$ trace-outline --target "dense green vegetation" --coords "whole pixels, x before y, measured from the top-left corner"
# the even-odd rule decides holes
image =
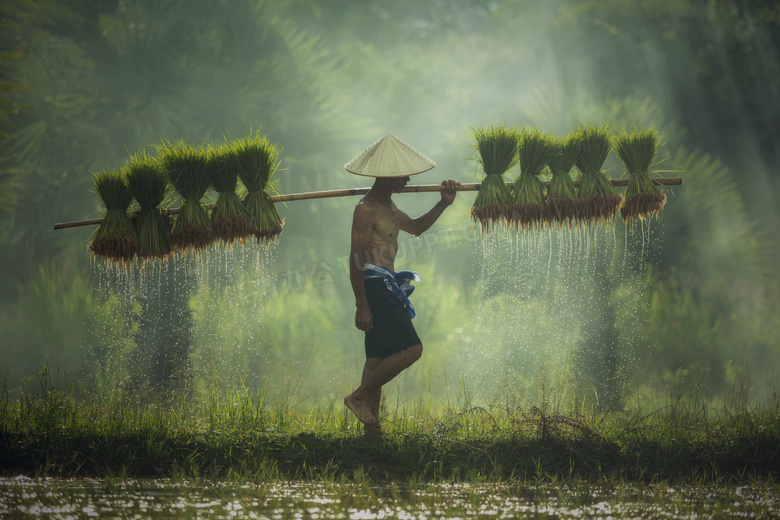
[[[716,405],[704,403],[701,396],[692,393],[651,412],[640,409],[608,414],[551,401],[528,409],[508,407],[443,407],[432,411],[419,401],[393,412],[384,435],[361,435],[355,419],[336,406],[305,411],[264,404],[265,395],[241,387],[222,394],[214,388],[195,402],[183,395],[164,407],[131,403],[116,395],[96,395],[83,401],[56,387],[49,372],[41,373],[17,402],[4,395],[0,407],[0,466],[6,474],[24,473],[42,476],[156,477],[267,480],[290,479],[384,482],[483,481],[526,484],[574,479],[653,483],[668,482],[707,485],[777,480],[780,410],[777,399],[768,406],[750,407],[736,394]]]
[[[210,249],[199,259],[173,261],[152,270],[107,270],[89,263],[86,248],[92,229],[52,231],[53,223],[99,216],[102,206],[92,187],[92,173],[123,164],[129,156],[163,140],[215,145],[258,129],[281,148],[277,189],[285,193],[366,184],[343,170],[343,164],[384,132],[392,131],[437,161],[437,168],[414,181],[471,180],[477,173],[469,157],[469,128],[518,124],[566,136],[581,122],[606,123],[615,133],[648,126],[661,131],[654,169],[683,175],[684,185],[670,193],[660,221],[650,221],[650,236],[607,229],[569,250],[592,256],[555,268],[568,239],[566,232],[515,246],[495,244],[493,261],[506,270],[485,266],[484,248],[465,239],[475,195],[463,194],[426,237],[404,241],[399,265],[422,272],[424,281],[415,295],[416,325],[425,342],[424,359],[388,390],[385,414],[397,417],[420,394],[429,402],[421,424],[392,433],[389,440],[437,450],[435,427],[451,418],[481,417],[477,430],[496,421],[501,427],[472,444],[451,441],[452,454],[434,452],[450,476],[462,446],[482,446],[487,454],[520,430],[510,426],[514,411],[541,407],[546,389],[575,393],[589,413],[543,412],[589,426],[566,432],[565,442],[584,443],[607,438],[598,459],[617,474],[630,471],[617,431],[628,426],[635,400],[647,411],[667,395],[674,403],[683,389],[702,383],[711,409],[744,376],[756,383],[744,391],[744,407],[771,405],[780,352],[780,288],[777,258],[780,230],[777,165],[780,16],[772,3],[736,3],[722,1],[446,0],[435,2],[192,1],[108,2],[13,0],[0,5],[0,213],[0,368],[7,370],[6,427],[27,445],[17,453],[30,472],[52,462],[66,473],[79,466],[63,455],[40,455],[27,410],[84,426],[94,413],[96,428],[115,432],[103,422],[112,406],[159,425],[143,431],[185,445],[209,429],[201,412],[154,412],[153,402],[169,403],[173,394],[198,408],[214,383],[221,394],[234,387],[267,388],[257,438],[277,442],[266,430],[273,425],[285,439],[313,430],[300,439],[310,448],[325,442],[334,451],[373,444],[342,432],[340,400],[359,379],[363,339],[353,326],[351,287],[344,271],[353,198],[293,203],[278,208],[286,226],[275,249]],[[23,381],[45,365],[66,367],[85,393],[52,408],[13,408],[23,393]],[[695,461],[724,449],[727,437],[708,434],[716,421],[701,429],[701,442],[684,453]],[[398,207],[419,215],[434,203],[430,195],[399,196]],[[769,415],[754,412],[727,416],[766,427]],[[610,410],[617,414],[605,431],[588,424]],[[734,475],[747,460],[739,456],[717,468]],[[304,421],[309,409],[325,417],[323,431]],[[623,171],[613,155],[604,166],[613,178]],[[55,446],[71,449],[80,426]],[[111,405],[86,399],[112,390]],[[165,472],[184,465],[173,450]],[[281,428],[287,413],[305,427]],[[563,459],[551,462],[547,474],[561,474]],[[518,447],[541,441],[525,431]],[[491,474],[485,459],[478,459],[474,471]],[[591,466],[575,461],[579,473],[593,475]],[[758,430],[744,427],[744,447]],[[659,462],[658,474],[679,474]],[[654,440],[655,425],[640,430]],[[399,447],[398,464],[409,462]]]

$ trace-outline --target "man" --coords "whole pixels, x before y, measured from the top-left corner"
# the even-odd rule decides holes
[[[449,180],[442,183],[441,199],[430,211],[414,220],[397,208],[391,199],[392,194],[401,192],[413,175],[429,170],[436,164],[392,135],[388,134],[348,163],[345,168],[355,174],[376,177],[371,190],[360,200],[354,212],[351,234],[350,277],[356,302],[355,325],[365,333],[366,358],[360,386],[345,399],[345,404],[364,425],[366,433],[380,433],[381,428],[378,416],[382,387],[420,358],[422,351],[422,343],[412,324],[414,309],[407,297],[411,292],[410,280],[419,280],[419,274],[411,272],[394,273],[394,261],[397,253],[399,229],[418,236],[430,228],[448,206],[453,203],[459,183]]]

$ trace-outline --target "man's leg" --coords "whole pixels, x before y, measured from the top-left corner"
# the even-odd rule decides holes
[[[364,433],[371,434],[381,433],[381,427],[379,421],[379,414],[382,392],[381,387],[377,388],[369,394],[369,405],[373,414],[377,419],[377,424],[374,425],[370,424],[364,425]],[[361,385],[372,379],[374,372],[378,366],[385,358],[368,358],[365,363],[361,381]]]
[[[383,385],[390,381],[420,358],[422,351],[422,345],[413,345],[380,361],[369,373],[364,372],[364,377],[359,388],[345,398],[345,404],[358,418],[363,424],[378,425],[378,416],[374,414],[371,407],[372,399],[376,399],[376,390],[381,391]]]

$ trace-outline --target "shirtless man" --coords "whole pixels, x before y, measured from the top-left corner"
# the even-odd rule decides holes
[[[442,182],[441,198],[432,209],[422,216],[413,219],[397,208],[391,199],[392,193],[400,193],[409,181],[409,176],[385,176],[377,178],[369,192],[361,199],[354,211],[351,234],[350,277],[356,301],[355,325],[366,333],[366,358],[360,386],[345,399],[345,404],[365,426],[366,433],[381,432],[378,414],[382,387],[420,358],[422,351],[422,344],[411,322],[413,314],[403,302],[386,284],[387,270],[394,276],[394,261],[397,253],[399,229],[418,236],[430,228],[448,206],[453,203],[459,183],[449,180]],[[376,272],[385,273],[383,277]]]

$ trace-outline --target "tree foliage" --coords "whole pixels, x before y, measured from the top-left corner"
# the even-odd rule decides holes
[[[94,216],[100,212],[89,185],[92,171],[120,165],[129,154],[166,139],[198,144],[258,130],[283,147],[279,187],[284,193],[341,187],[356,182],[341,166],[383,132],[392,131],[438,160],[434,176],[469,180],[474,172],[466,164],[469,127],[491,124],[529,124],[546,131],[567,133],[582,122],[607,123],[617,130],[646,125],[659,128],[666,141],[659,150],[660,169],[680,171],[685,183],[672,193],[657,228],[663,239],[647,244],[652,276],[642,277],[648,321],[664,321],[677,310],[691,322],[682,356],[672,340],[685,326],[681,321],[645,328],[647,349],[664,340],[657,368],[672,374],[681,366],[704,360],[722,368],[746,344],[777,355],[776,320],[765,318],[778,308],[777,269],[770,260],[780,237],[780,220],[774,207],[778,177],[767,165],[777,163],[779,9],[771,2],[591,0],[458,0],[378,2],[150,0],[146,1],[12,0],[1,5],[4,45],[0,62],[5,96],[15,104],[0,124],[11,139],[2,142],[11,155],[0,157],[0,193],[9,216],[0,221],[0,319],[10,324],[31,283],[52,278],[39,275],[39,265],[57,265],[59,280],[76,279],[85,273],[88,230],[51,232],[53,222]],[[323,263],[333,269],[334,284],[324,296],[295,292],[281,308],[290,311],[273,319],[275,355],[285,356],[284,337],[294,338],[298,355],[323,344],[329,354],[355,338],[350,324],[351,288],[337,277],[340,257],[348,251],[348,225],[354,198],[324,202],[292,203],[279,209],[287,221],[272,278],[299,271],[312,283]],[[209,337],[208,319],[228,320],[224,294],[198,287],[205,300],[192,304],[180,298],[183,331],[195,330],[193,356],[205,358],[232,348],[250,348],[254,338]],[[466,316],[483,281],[476,278],[479,255],[465,245],[440,261],[407,255],[403,265],[426,264],[432,273],[463,282],[448,289],[462,298],[452,316]],[[628,289],[615,283],[595,308],[605,316],[601,331],[582,332],[588,343],[625,341],[634,331],[612,301]],[[473,199],[463,193],[438,225],[460,230]],[[399,206],[412,215],[429,209],[430,197],[400,198]],[[463,327],[464,318],[453,319],[444,326],[436,322],[437,340],[445,349],[445,328]],[[543,304],[535,299],[514,312],[542,316]],[[249,320],[256,307],[243,301],[240,318]],[[543,284],[542,273],[524,274],[529,284]],[[160,339],[165,331],[150,328],[143,333]],[[503,298],[500,280],[487,282]],[[710,352],[717,331],[719,351]],[[241,331],[233,316],[229,331]],[[545,327],[535,327],[535,342]]]

